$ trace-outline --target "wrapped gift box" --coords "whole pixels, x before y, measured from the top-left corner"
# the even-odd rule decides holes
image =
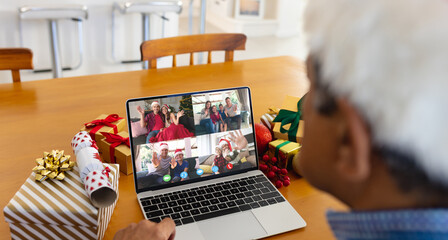
[[[110,153],[110,149],[111,143],[107,142],[107,138],[103,138],[97,143],[99,150],[100,153],[102,157],[103,161],[110,163],[118,163],[120,166],[120,171],[127,175],[132,174],[133,172],[131,154],[131,150],[127,145],[123,144],[121,144],[115,147],[114,154],[114,159],[111,159]],[[129,133],[125,132],[120,132],[116,134],[124,138],[129,138]]]
[[[95,133],[94,139],[97,143],[102,139],[105,137],[100,133],[102,132],[115,133],[114,130],[114,128],[106,125],[105,125],[100,128],[96,129],[97,131]],[[123,131],[125,128],[126,122],[125,124],[125,119],[119,119],[119,120],[112,122],[111,123],[111,124],[116,126],[117,130],[117,132]],[[86,131],[90,134],[93,129],[95,129],[96,128],[88,128],[85,126],[84,126],[79,130],[82,131]],[[106,119],[109,115],[103,114],[101,115],[94,120],[97,120]]]
[[[66,177],[62,181],[51,179],[41,182],[34,181],[34,172],[26,181],[3,210],[6,222],[8,222],[10,227],[12,239],[102,239],[105,233],[115,207],[116,202],[106,208],[97,209],[92,205],[81,181],[76,165],[73,170],[66,172]],[[114,164],[104,164],[111,170],[109,176],[114,189],[118,192],[119,165]]]
[[[295,136],[289,137],[288,132],[284,133],[281,133],[280,128],[281,130],[281,123],[279,122],[275,122],[274,129],[273,127],[274,138],[278,139],[282,139],[286,140],[293,141],[293,140],[299,143],[302,143],[302,141],[304,133],[304,126],[305,122],[302,120],[300,120],[297,132]],[[293,112],[297,112],[298,110],[297,104],[301,98],[297,97],[290,96],[286,96],[281,108],[283,110],[288,110]],[[287,130],[289,130],[291,124],[289,124],[282,126]]]
[[[279,139],[280,140],[276,140],[269,143],[269,147],[268,154],[271,157],[276,157],[278,161],[277,166],[280,168],[291,168],[292,166],[292,160],[294,156],[294,155],[298,153],[301,147],[300,143],[292,142],[288,141]]]

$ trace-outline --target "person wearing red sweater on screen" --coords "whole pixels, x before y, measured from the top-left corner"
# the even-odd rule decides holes
[[[190,137],[194,137],[194,134],[192,133],[181,124],[180,125],[179,120],[183,115],[184,117],[184,111],[182,110],[178,112],[176,113],[178,114],[170,113],[168,114],[169,118],[165,126],[167,127],[162,130],[160,130],[158,134],[154,137],[150,138],[150,143],[156,142],[173,140],[185,138]],[[162,112],[164,111],[166,110],[162,110]],[[165,109],[165,107],[162,108]]]
[[[215,158],[212,165],[212,169],[214,166],[218,167],[218,171],[214,173],[217,174],[222,173],[226,170],[226,166],[228,162],[223,156],[223,153],[221,148],[219,145],[215,147]]]
[[[165,116],[161,113],[160,109],[160,105],[158,101],[155,101],[151,103],[152,112],[151,112],[145,116],[145,112],[142,108],[141,106],[137,106],[137,110],[140,114],[141,116],[140,121],[141,127],[146,127],[148,131],[148,133],[146,139],[146,143],[149,143],[151,138],[157,135],[161,129],[162,130],[165,126]]]
[[[211,111],[210,118],[212,121],[214,128],[215,132],[222,132],[223,130],[223,126],[221,116],[218,111],[216,106],[214,104],[211,108]]]

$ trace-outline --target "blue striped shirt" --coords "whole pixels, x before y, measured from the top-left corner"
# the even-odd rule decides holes
[[[332,229],[335,236],[338,240],[350,240],[379,239],[383,240],[387,239],[428,240],[426,239],[448,240],[448,209],[418,209],[414,210],[375,211],[368,212],[357,211],[349,212],[343,212],[327,211],[327,219]]]

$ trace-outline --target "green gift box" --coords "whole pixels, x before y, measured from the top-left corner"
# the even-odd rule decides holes
[[[304,126],[305,122],[301,118],[302,113],[300,109],[303,101],[303,96],[302,98],[290,96],[286,96],[286,97],[278,114],[273,121],[275,123],[273,129],[274,138],[278,139],[282,139],[296,142],[301,143],[304,135]]]

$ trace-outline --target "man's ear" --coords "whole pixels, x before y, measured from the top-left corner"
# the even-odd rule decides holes
[[[340,123],[340,140],[336,165],[336,171],[338,171],[342,178],[350,182],[361,182],[365,180],[369,177],[371,169],[371,148],[370,150],[371,142],[371,137],[370,132],[365,121],[354,107],[345,99],[339,97],[336,101]]]

